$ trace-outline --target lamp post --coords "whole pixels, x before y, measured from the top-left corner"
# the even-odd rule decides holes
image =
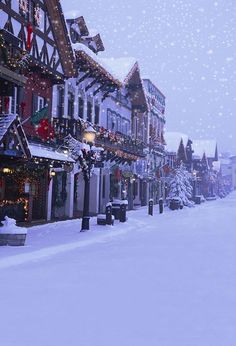
[[[193,197],[194,201],[196,197],[196,191],[197,193],[196,188],[197,175],[197,171],[195,170],[194,169],[192,173],[193,177]]]
[[[92,126],[90,126],[84,130],[83,134],[83,138],[86,143],[90,146],[90,150],[85,153],[84,155],[87,165],[86,169],[83,170],[84,184],[84,199],[83,212],[82,223],[81,232],[83,232],[89,230],[89,219],[90,221],[89,213],[89,209],[90,187],[90,175],[93,162],[93,151],[91,150],[96,136],[96,132]]]

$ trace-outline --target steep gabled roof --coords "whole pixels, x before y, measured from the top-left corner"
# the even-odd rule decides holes
[[[131,57],[124,57],[120,58],[100,58],[101,61],[106,67],[113,75],[116,78],[123,84],[124,83],[128,80],[128,76],[133,68],[137,61],[135,58]]]
[[[96,71],[107,78],[109,80],[113,83],[119,87],[122,85],[120,81],[114,77],[114,76],[110,70],[106,68],[106,67],[101,59],[87,47],[84,45],[80,43],[76,43],[71,45],[75,51],[75,54],[77,58],[78,65],[82,64],[84,60],[88,66],[96,72]]]
[[[177,154],[181,142],[181,138],[182,139],[185,149],[188,142],[189,136],[180,132],[165,132],[166,150],[168,152],[172,152]]]
[[[211,158],[217,160],[218,160],[217,145],[217,144],[216,140],[204,140],[200,139],[202,140],[193,140],[193,142],[192,147],[194,151],[193,156],[197,158],[197,157],[201,159],[202,158],[204,153],[205,153],[207,158]]]
[[[8,136],[16,136],[23,154],[26,158],[31,158],[31,155],[29,150],[28,143],[25,133],[19,121],[17,116],[14,114],[0,114],[0,146]]]

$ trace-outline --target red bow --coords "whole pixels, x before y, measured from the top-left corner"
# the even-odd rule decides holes
[[[49,123],[48,119],[42,119],[39,124],[39,127],[37,129],[37,133],[42,139],[46,141],[54,138],[54,130],[50,123]]]

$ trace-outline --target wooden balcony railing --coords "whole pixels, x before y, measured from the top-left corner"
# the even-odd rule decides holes
[[[97,125],[91,124],[81,119],[73,119],[57,118],[53,118],[53,125],[56,139],[59,144],[61,144],[63,140],[67,135],[71,135],[78,140],[82,140],[82,135],[85,128],[89,125],[93,126],[97,132],[96,140],[96,144],[103,147],[108,150],[120,150],[125,152],[131,154],[142,157],[145,157],[144,151],[145,145],[144,143],[138,140],[133,140],[130,136],[117,132],[114,133],[104,128]]]

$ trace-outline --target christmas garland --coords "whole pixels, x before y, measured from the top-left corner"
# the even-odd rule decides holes
[[[52,197],[53,201],[53,205],[57,207],[63,207],[67,198],[66,184],[67,180],[67,176],[66,172],[62,172],[61,174],[63,175],[61,176],[62,182],[62,187],[60,192],[59,189],[59,174],[56,174],[53,180],[53,195]]]

